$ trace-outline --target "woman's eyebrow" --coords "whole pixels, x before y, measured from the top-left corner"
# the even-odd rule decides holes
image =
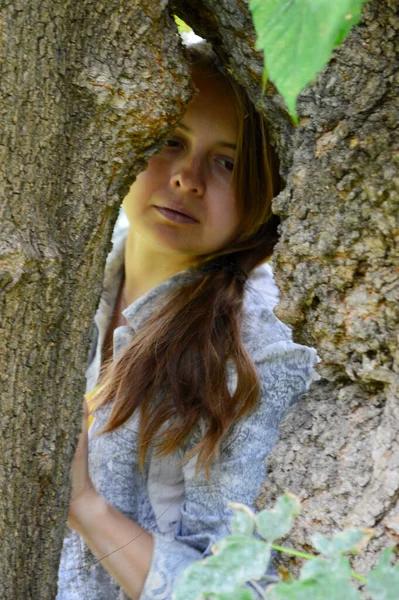
[[[231,143],[223,141],[216,141],[215,145],[224,147],[236,150],[237,148],[236,144]],[[187,126],[181,122],[178,122],[176,126],[176,127],[180,128],[189,133],[193,133],[192,129],[191,129]]]
[[[192,130],[184,124],[182,122],[178,122],[176,126],[188,132],[192,133]]]
[[[217,142],[217,145],[224,147],[226,147],[235,150],[237,149],[237,145],[232,143],[226,142],[220,141],[222,142]]]

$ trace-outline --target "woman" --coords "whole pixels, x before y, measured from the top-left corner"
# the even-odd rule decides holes
[[[291,342],[289,330],[273,315],[274,291],[270,272],[266,266],[255,269],[271,256],[276,237],[276,220],[271,214],[271,200],[280,189],[276,162],[262,122],[243,90],[223,73],[205,45],[190,48],[194,82],[199,92],[173,135],[135,181],[123,203],[129,223],[126,239],[117,239],[107,263],[104,292],[96,318],[98,333],[95,355],[88,369],[88,387],[97,385],[96,408],[88,442],[86,410],[81,437],[72,468],[72,494],[68,522],[73,532],[65,540],[60,570],[58,600],[115,600],[120,598],[170,600],[178,575],[191,563],[209,554],[215,541],[228,533],[231,514],[226,502],[234,501],[252,505],[265,475],[264,460],[277,438],[279,420],[306,390],[312,374],[315,351]],[[98,385],[101,362],[103,375]]]

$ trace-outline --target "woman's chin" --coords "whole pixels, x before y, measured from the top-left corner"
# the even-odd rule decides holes
[[[170,252],[174,254],[185,255],[189,258],[193,258],[193,257],[201,254],[201,248],[196,244],[193,237],[180,231],[176,228],[169,226],[157,226],[151,233],[151,238],[154,246],[156,246],[158,250],[162,250],[165,252]]]

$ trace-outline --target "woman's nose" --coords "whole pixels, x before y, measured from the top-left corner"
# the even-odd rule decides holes
[[[170,183],[173,190],[184,193],[191,193],[200,196],[204,194],[205,186],[201,161],[194,159],[188,159],[184,161],[181,161],[171,178]]]

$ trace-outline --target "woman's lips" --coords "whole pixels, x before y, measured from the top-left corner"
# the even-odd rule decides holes
[[[175,210],[171,209],[165,207],[155,206],[155,209],[162,215],[169,220],[179,223],[184,223],[188,224],[199,223],[196,219],[188,215]]]

